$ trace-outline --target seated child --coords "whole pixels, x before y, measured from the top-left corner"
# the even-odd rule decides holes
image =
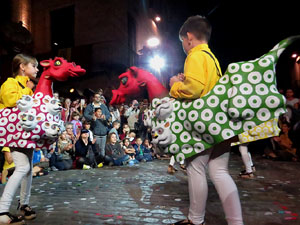
[[[117,141],[117,138],[115,133],[111,133],[108,135],[107,142],[105,148],[105,161],[108,165],[113,166],[119,166],[127,164],[130,160],[130,156],[126,154],[125,153],[121,146]]]
[[[135,156],[138,161],[142,161],[144,162],[148,161],[152,161],[152,157],[151,153],[149,149],[145,149],[147,148],[143,145],[142,144],[143,142],[141,138],[139,136],[136,140],[136,144],[133,145],[135,149],[136,154]]]

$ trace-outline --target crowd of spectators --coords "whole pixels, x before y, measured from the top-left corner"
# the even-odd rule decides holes
[[[156,155],[151,144],[151,132],[150,128],[145,126],[143,120],[144,116],[149,109],[149,103],[146,99],[140,102],[134,100],[128,105],[124,104],[116,106],[108,106],[106,100],[101,90],[94,94],[90,101],[86,99],[76,99],[72,101],[70,98],[60,98],[57,92],[53,95],[60,99],[63,104],[63,108],[61,112],[62,119],[65,123],[65,130],[61,132],[56,142],[47,151],[38,149],[34,151],[33,163],[34,167],[33,172],[33,176],[39,176],[47,174],[50,170],[55,171],[59,170],[80,169],[100,168],[103,166],[112,166],[133,165],[151,161],[155,158],[160,158],[160,155]],[[285,93],[287,109],[287,113],[280,117],[279,124],[281,131],[279,136],[251,143],[255,146],[258,144],[264,151],[262,156],[269,159],[280,160],[299,161],[299,154],[300,142],[299,138],[300,130],[300,100],[294,96],[294,91],[288,88]],[[3,152],[3,156],[5,160],[4,167],[2,174],[2,182],[6,182],[5,177],[11,175],[14,169],[14,165],[9,152]],[[250,143],[249,148],[251,151],[251,145]],[[184,165],[184,161],[180,165]]]
[[[47,150],[35,149],[33,160],[33,176],[39,176],[44,175],[51,171],[75,169],[81,169],[100,168],[103,166],[111,166],[134,165],[139,163],[152,161],[156,156],[151,145],[151,133],[149,128],[145,127],[143,121],[143,115],[149,108],[147,99],[139,103],[136,99],[129,105],[124,104],[117,106],[108,106],[105,98],[100,90],[94,94],[90,101],[86,99],[76,99],[72,101],[70,98],[61,98],[58,93],[54,93],[55,97],[60,99],[63,104],[63,108],[61,112],[62,119],[65,123],[64,129],[60,134],[56,142]],[[14,166],[9,153],[3,153],[6,163],[12,165],[9,169],[6,165],[5,170],[2,182],[5,182],[5,177],[11,175],[14,169]]]

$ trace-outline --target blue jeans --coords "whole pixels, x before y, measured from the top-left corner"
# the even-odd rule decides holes
[[[106,136],[95,136],[96,140],[95,145],[98,153],[103,157],[105,156],[105,151],[106,137],[108,136],[104,135]]]
[[[128,162],[130,158],[129,155],[125,155],[119,158],[115,159],[113,159],[113,158],[109,156],[105,156],[105,160],[107,163],[112,162],[113,162],[114,166],[120,166],[125,164],[123,163],[127,161]]]

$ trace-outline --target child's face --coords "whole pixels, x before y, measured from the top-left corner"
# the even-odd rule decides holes
[[[185,54],[189,54],[188,53],[190,49],[190,47],[189,42],[187,37],[181,37],[182,39],[182,46],[185,53]]]
[[[147,145],[148,147],[149,143],[149,140],[145,139],[147,140],[144,140],[144,145]]]
[[[66,134],[67,136],[67,132],[65,130],[63,133],[62,131],[61,138],[62,140],[66,140],[67,138]]]
[[[99,110],[95,111],[95,115],[97,118],[101,117],[102,113],[102,110],[98,109]]]
[[[110,142],[113,144],[115,144],[117,140],[116,135],[114,134],[112,134],[110,138]]]
[[[75,116],[72,118],[75,120],[79,120],[79,115]]]
[[[287,133],[289,131],[289,127],[285,124],[284,125],[283,123],[282,128],[283,133]]]
[[[139,137],[136,141],[137,146],[138,145],[141,145],[142,143],[142,141]]]
[[[38,65],[34,63],[30,62],[31,63],[25,64],[27,65],[21,64],[21,69],[24,70],[24,75],[29,77],[31,79],[36,78],[38,70]]]
[[[130,143],[128,139],[127,138],[124,142],[124,144],[125,146],[129,146]]]
[[[84,127],[85,129],[89,130],[90,128],[90,124],[85,124]]]

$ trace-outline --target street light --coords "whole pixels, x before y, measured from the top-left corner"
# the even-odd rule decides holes
[[[160,40],[158,38],[154,37],[150,38],[147,40],[147,45],[152,48],[158,46],[160,44]]]
[[[157,55],[154,56],[154,57],[150,59],[149,63],[151,68],[155,69],[155,70],[160,72],[160,71],[165,65],[165,60],[161,57]]]

